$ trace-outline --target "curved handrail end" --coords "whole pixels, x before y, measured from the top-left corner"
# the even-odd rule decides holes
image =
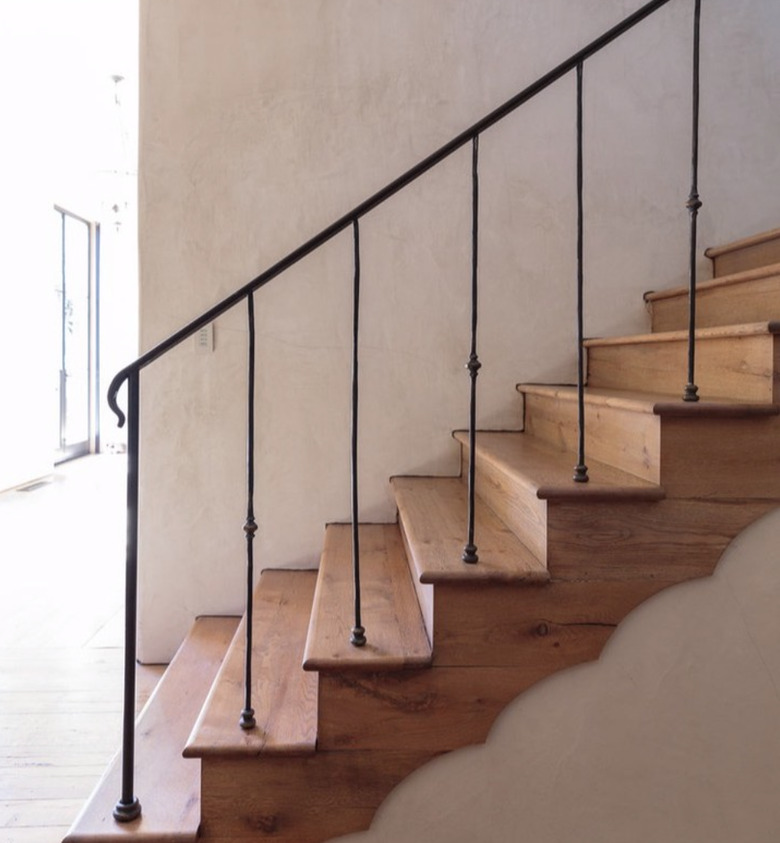
[[[117,394],[122,385],[128,378],[132,370],[132,365],[119,371],[112,380],[109,386],[107,394],[107,400],[109,407],[117,417],[117,424],[118,428],[122,428],[125,424],[126,420],[126,416],[123,410],[119,406],[117,400]]]

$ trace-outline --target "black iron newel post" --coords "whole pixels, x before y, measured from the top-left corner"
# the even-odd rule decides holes
[[[358,471],[358,370],[359,308],[361,271],[360,262],[359,219],[355,216],[353,224],[354,270],[353,301],[353,331],[351,449],[351,501],[352,523],[352,546],[354,597],[354,624],[349,641],[355,646],[364,646],[367,640],[361,618],[360,563],[359,530]]]
[[[701,4],[700,0],[695,0],[694,11],[693,36],[692,101],[692,143],[691,166],[691,187],[689,197],[686,203],[689,213],[690,223],[689,274],[689,315],[688,338],[688,380],[684,391],[683,400],[690,402],[699,401],[698,388],[695,383],[695,339],[696,317],[696,274],[697,246],[697,224],[698,212],[702,205],[698,192],[699,100],[699,79],[700,57],[699,51],[700,33],[700,18]]]
[[[253,602],[254,580],[253,541],[258,528],[254,515],[254,459],[255,355],[255,328],[253,294],[251,290],[247,296],[248,345],[247,434],[247,512],[244,530],[246,541],[246,611],[245,670],[244,685],[245,699],[239,722],[242,729],[247,730],[255,728],[256,722],[252,705]]]
[[[469,442],[467,540],[462,556],[462,561],[471,564],[477,563],[479,559],[475,542],[475,456],[476,434],[476,381],[481,364],[477,354],[478,294],[478,235],[479,185],[478,171],[479,157],[479,136],[477,133],[472,140],[472,219],[471,326],[471,346],[469,359],[466,365],[470,378]]]
[[[577,314],[578,372],[577,376],[578,396],[578,462],[575,468],[573,478],[575,482],[585,483],[589,480],[588,469],[585,463],[585,411],[584,390],[585,372],[584,349],[584,251],[583,154],[583,62],[579,61],[576,67],[577,93],[577,124],[576,129],[577,143]]]
[[[128,376],[127,511],[127,534],[126,557],[124,678],[122,765],[121,797],[113,809],[113,816],[118,822],[127,823],[141,816],[141,804],[134,794],[135,715],[137,628],[138,519],[139,461],[139,407],[140,403],[139,370],[134,370]]]

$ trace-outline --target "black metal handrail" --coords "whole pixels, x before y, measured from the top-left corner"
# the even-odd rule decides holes
[[[472,314],[471,351],[467,365],[471,379],[469,484],[467,536],[463,557],[464,562],[475,563],[478,559],[474,536],[474,463],[476,415],[476,377],[480,367],[476,346],[477,308],[478,190],[478,144],[480,135],[573,70],[577,76],[577,194],[578,216],[577,261],[579,445],[574,481],[588,481],[584,449],[583,260],[582,82],[585,61],[671,1],[651,0],[613,27],[402,174],[240,288],[166,338],[116,374],[108,389],[108,402],[122,427],[128,421],[128,521],[125,638],[125,708],[124,712],[122,793],[113,813],[118,821],[127,822],[140,816],[141,806],[133,791],[135,661],[136,655],[138,486],[140,371],[239,303],[247,299],[250,332],[248,409],[248,506],[245,526],[248,562],[247,579],[247,634],[245,706],[240,721],[243,728],[254,727],[250,693],[251,677],[252,545],[257,526],[253,512],[254,468],[254,324],[253,293],[348,228],[353,228],[354,254],[353,369],[352,394],[352,506],[355,597],[355,624],[352,631],[352,643],[359,646],[366,641],[360,613],[358,512],[357,491],[357,433],[358,365],[357,354],[360,276],[359,222],[362,218],[470,142],[472,146]],[[688,384],[685,391],[685,400],[696,400],[696,388],[693,383],[696,265],[696,215],[701,204],[698,194],[698,83],[700,0],[695,0],[694,37],[692,186],[687,205],[691,216],[690,255],[691,310]],[[118,391],[127,380],[129,389],[127,418],[117,402]]]
[[[139,371],[243,300],[251,292],[257,290],[327,242],[400,191],[541,92],[660,8],[668,4],[671,0],[652,0],[644,6],[547,73],[500,106],[348,212],[246,284],[140,356],[133,362],[118,372],[111,382],[108,393],[109,405],[119,419],[120,427],[124,422],[124,414],[117,404],[116,397],[120,387],[133,371]]]

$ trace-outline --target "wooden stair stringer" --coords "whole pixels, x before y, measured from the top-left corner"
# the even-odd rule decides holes
[[[710,575],[725,549],[742,530],[778,505],[778,499],[670,499],[659,500],[651,506],[629,501],[614,506],[589,509],[566,502],[556,504],[550,518],[550,550],[548,565],[553,580],[672,580],[676,582]]]
[[[400,750],[379,753],[371,750],[337,752],[319,751],[309,756],[276,756],[272,758],[238,758],[212,759],[203,769],[203,814],[216,819],[204,820],[201,839],[206,843],[253,843],[266,840],[276,843],[317,843],[368,828],[378,808],[395,786],[437,755],[428,751]]]

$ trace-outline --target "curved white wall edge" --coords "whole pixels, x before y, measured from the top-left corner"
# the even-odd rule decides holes
[[[500,715],[485,744],[462,749],[429,763],[400,784],[386,800],[368,831],[338,838],[345,843],[608,843],[776,843],[780,829],[780,512],[778,508],[741,533],[726,550],[713,576],[672,587],[639,606],[620,625],[598,661],[560,672],[523,693]]]

